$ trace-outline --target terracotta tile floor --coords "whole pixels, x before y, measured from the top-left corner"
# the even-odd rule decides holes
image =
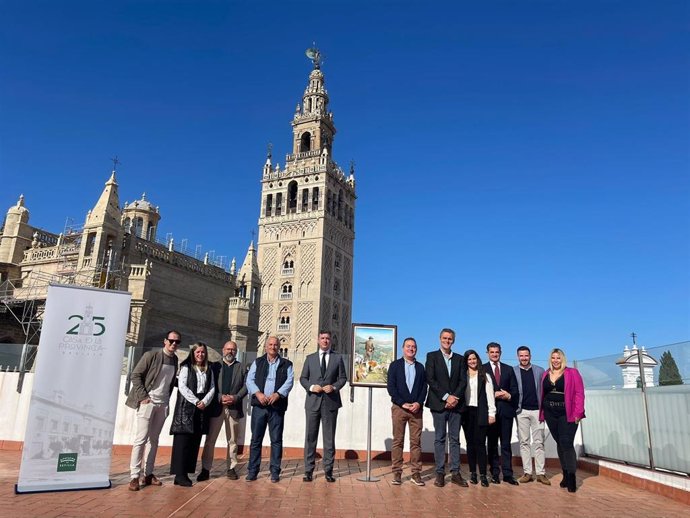
[[[678,502],[606,478],[580,472],[579,492],[571,494],[559,488],[560,474],[552,472],[554,485],[547,487],[535,482],[516,487],[506,485],[462,488],[449,484],[442,488],[433,487],[433,466],[425,465],[424,475],[427,485],[419,488],[409,481],[409,472],[405,472],[402,486],[391,486],[392,474],[388,463],[372,462],[372,475],[382,478],[377,482],[364,482],[357,480],[366,472],[366,463],[344,460],[336,461],[336,484],[326,484],[321,471],[311,484],[302,482],[302,460],[284,460],[281,482],[274,485],[263,470],[256,482],[245,482],[245,462],[240,463],[240,480],[232,481],[224,477],[224,461],[217,459],[211,480],[186,488],[174,486],[170,475],[162,476],[170,466],[161,464],[157,472],[165,484],[161,487],[149,487],[135,493],[128,491],[128,455],[114,455],[111,471],[112,489],[18,495],[14,493],[21,453],[13,451],[0,451],[0,516],[5,517],[169,517],[300,518],[304,516],[329,517],[362,517],[431,518],[464,516],[481,517],[607,517],[690,517],[690,508]]]

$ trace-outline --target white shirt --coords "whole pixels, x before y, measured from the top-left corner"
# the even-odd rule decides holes
[[[197,382],[196,384],[195,391],[192,391],[187,385],[189,366],[185,365],[181,368],[178,380],[178,391],[186,400],[195,405],[200,401],[196,396],[194,392],[203,392],[206,385],[207,376],[211,376],[210,390],[201,401],[207,406],[211,403],[215,394],[215,388],[213,378],[213,374],[210,369],[204,371],[194,368]]]
[[[468,374],[468,381],[466,389],[465,398],[467,402],[467,406],[474,407],[478,407],[478,375],[472,376]],[[495,398],[492,381],[490,376],[486,374],[486,379],[485,388],[487,400],[488,412],[488,417],[495,417],[496,411]]]

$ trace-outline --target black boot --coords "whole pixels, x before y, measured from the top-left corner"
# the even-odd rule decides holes
[[[573,473],[568,472],[567,487],[568,492],[572,493],[576,492],[577,489],[576,484],[577,484],[576,475],[573,471]]]
[[[471,473],[470,474],[470,482],[473,484],[477,484],[478,482],[477,473],[473,472]]]
[[[559,483],[560,488],[566,488],[568,483],[568,472],[564,470],[563,470],[562,475],[563,473],[562,481],[561,479],[560,485]]]

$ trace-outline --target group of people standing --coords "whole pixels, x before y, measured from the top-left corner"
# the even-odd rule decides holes
[[[451,483],[467,487],[460,468],[460,428],[465,434],[470,477],[468,482],[486,487],[503,482],[515,485],[535,480],[550,486],[545,470],[544,444],[544,420],[555,440],[563,473],[561,486],[576,491],[576,456],[573,442],[579,421],[584,417],[584,386],[578,370],[566,366],[566,357],[561,349],[552,350],[548,371],[532,364],[529,347],[518,347],[519,365],[512,367],[500,361],[501,345],[492,341],[487,346],[489,362],[482,364],[480,354],[470,348],[463,356],[452,351],[456,332],[444,328],[440,334],[440,349],[428,353],[425,366],[416,360],[417,346],[415,338],[405,338],[402,347],[403,356],[389,365],[387,386],[392,402],[392,465],[394,486],[402,483],[405,428],[410,430],[410,463],[413,483],[422,486],[421,444],[423,405],[429,408],[433,417],[435,473],[434,485],[444,487],[446,479],[446,445],[448,441]],[[130,462],[130,490],[137,491],[143,486],[163,485],[153,472],[159,437],[168,414],[170,396],[175,386],[179,389],[170,431],[174,435],[170,468],[176,486],[193,486],[189,474],[195,472],[202,437],[206,435],[198,481],[209,480],[216,440],[224,425],[227,442],[227,478],[237,479],[237,441],[245,396],[249,395],[252,409],[250,450],[246,481],[257,480],[261,463],[262,442],[268,428],[271,449],[269,466],[271,482],[280,482],[284,420],[294,382],[293,362],[280,356],[278,337],[267,338],[264,355],[257,358],[247,370],[237,359],[237,343],[229,341],[222,346],[222,362],[208,362],[208,347],[199,341],[191,346],[189,356],[178,366],[177,349],[181,342],[181,334],[174,330],[167,333],[160,350],[146,352],[131,373],[132,385],[126,404],[136,410],[136,432]],[[319,331],[318,351],[306,357],[299,382],[306,391],[305,408],[304,482],[313,482],[318,434],[322,427],[324,476],[327,482],[334,482],[335,435],[338,412],[342,405],[340,391],[347,382],[344,357],[331,349],[331,332]],[[513,478],[511,439],[513,422],[517,421],[524,474],[518,479]],[[532,469],[531,445],[535,450],[535,465]]]
[[[174,438],[169,472],[175,476],[173,484],[188,487],[194,485],[188,474],[195,472],[202,437],[206,435],[202,456],[202,468],[196,479],[202,481],[209,479],[217,437],[224,424],[227,442],[226,477],[237,480],[237,440],[240,422],[243,416],[243,400],[249,393],[252,408],[250,452],[246,480],[250,482],[256,480],[260,469],[263,438],[268,428],[271,447],[269,468],[272,483],[280,482],[284,418],[288,405],[288,396],[294,385],[293,363],[279,355],[279,338],[272,336],[266,340],[265,354],[257,358],[247,370],[237,359],[237,344],[231,340],[223,345],[221,362],[209,362],[207,345],[199,342],[192,345],[188,356],[179,366],[176,351],[181,342],[181,334],[173,330],[167,333],[160,350],[146,352],[132,371],[131,379],[132,385],[126,404],[136,410],[136,432],[130,462],[130,490],[137,491],[143,486],[161,486],[162,482],[153,474],[160,433],[169,411],[169,402],[174,386],[179,388],[170,431]],[[331,350],[331,333],[323,330],[318,336],[319,350],[306,358],[300,381],[307,393],[305,404],[306,426],[304,457],[305,471],[303,481],[313,481],[319,428],[323,427],[323,465],[326,482],[334,482],[335,433],[338,411],[342,404],[339,392],[347,382],[343,356]]]
[[[544,436],[544,421],[555,441],[563,475],[560,486],[571,492],[576,492],[576,457],[574,441],[579,421],[584,418],[584,385],[577,369],[566,367],[566,355],[560,348],[551,352],[548,370],[532,364],[530,349],[524,345],[517,349],[519,365],[513,367],[500,361],[502,351],[500,343],[492,342],[486,346],[489,362],[482,364],[478,351],[470,349],[462,355],[452,352],[456,332],[447,328],[440,331],[440,349],[427,354],[425,366],[416,360],[417,345],[414,338],[405,338],[402,348],[403,357],[391,363],[388,375],[388,391],[391,397],[393,432],[392,452],[393,484],[402,484],[404,436],[407,424],[410,432],[410,463],[413,483],[420,486],[425,484],[421,476],[421,460],[422,406],[426,405],[431,411],[434,429],[435,486],[444,487],[446,480],[446,446],[448,442],[450,482],[466,488],[468,483],[461,474],[459,433],[462,427],[466,438],[470,483],[486,486],[503,482],[514,485],[536,481],[546,485],[552,485],[545,471]],[[518,480],[513,476],[511,439],[514,421],[516,421],[524,474]],[[531,447],[534,447],[534,468],[532,464]]]

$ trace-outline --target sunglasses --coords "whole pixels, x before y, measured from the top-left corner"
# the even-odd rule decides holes
[[[166,338],[167,341],[171,344],[177,344],[177,345],[181,344],[181,340],[174,339],[170,339]]]

